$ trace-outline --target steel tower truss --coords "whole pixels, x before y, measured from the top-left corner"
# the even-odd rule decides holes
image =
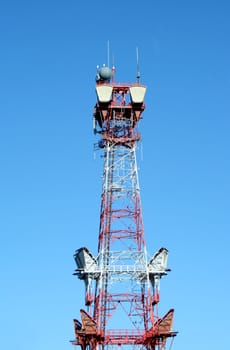
[[[157,312],[157,305],[160,299],[159,290],[160,277],[167,274],[167,264],[168,250],[164,248],[159,249],[151,259],[147,258],[146,246],[144,238],[144,232],[136,156],[136,145],[140,137],[137,127],[145,107],[144,96],[147,88],[139,83],[133,84],[117,84],[100,74],[96,84],[97,102],[94,109],[94,122],[95,132],[100,133],[99,147],[104,150],[103,182],[102,187],[98,249],[98,254],[95,258],[85,246],[77,250],[74,257],[77,265],[75,275],[85,283],[85,303],[87,311],[80,309],[81,321],[74,319],[75,338],[72,342],[73,345],[80,345],[82,350],[88,348],[94,350],[100,348],[114,349],[118,347],[158,350],[166,349],[166,338],[174,339],[176,332],[172,330],[174,309],[169,310],[167,314],[160,318]]]

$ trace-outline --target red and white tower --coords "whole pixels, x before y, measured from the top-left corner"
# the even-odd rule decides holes
[[[96,81],[97,102],[94,109],[94,132],[100,134],[99,147],[104,151],[104,160],[98,245],[98,251],[96,256],[90,253],[88,249],[84,247],[77,250],[74,256],[77,266],[75,275],[85,283],[85,301],[86,309],[80,309],[81,321],[74,319],[75,338],[71,344],[81,346],[81,350],[89,349],[93,350],[107,348],[108,350],[118,348],[158,350],[166,350],[166,340],[171,337],[171,344],[176,332],[172,330],[174,309],[170,309],[163,317],[159,317],[157,310],[157,305],[160,299],[159,286],[161,277],[167,274],[167,262],[168,252],[167,248],[161,248],[149,259],[147,255],[144,233],[136,157],[136,145],[140,138],[137,128],[140,119],[145,108],[144,99],[147,87],[138,82],[133,84],[114,83],[114,70],[104,66],[98,70]]]

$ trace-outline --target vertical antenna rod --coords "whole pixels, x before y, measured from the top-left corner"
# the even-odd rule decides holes
[[[110,67],[110,61],[109,63],[110,53],[110,48],[109,41],[108,39],[107,46],[107,66]]]
[[[140,73],[140,69],[139,58],[139,54],[138,47],[136,47],[136,55],[137,69],[137,81],[139,84],[140,80],[140,75],[141,77]]]

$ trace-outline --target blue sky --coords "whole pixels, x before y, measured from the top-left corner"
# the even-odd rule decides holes
[[[138,152],[141,190],[147,247],[150,255],[163,245],[170,250],[169,266],[173,271],[162,280],[160,311],[163,315],[171,307],[175,308],[175,327],[179,332],[173,348],[179,350],[209,349],[226,348],[229,322],[229,298],[230,292],[229,269],[230,226],[229,222],[230,196],[229,132],[230,52],[229,42],[230,32],[229,16],[230,6],[228,0],[198,1],[128,1],[121,4],[104,1],[51,0],[29,1],[8,0],[0,3],[0,242],[1,246],[0,263],[1,288],[0,309],[1,348],[22,350],[70,349],[69,339],[73,338],[72,318],[79,316],[79,310],[84,304],[83,284],[72,276],[75,266],[72,256],[76,248],[86,246],[96,253],[99,218],[102,165],[100,153],[93,150],[93,145],[97,141],[92,132],[92,113],[96,98],[94,89],[96,66],[107,62],[107,40],[116,65],[116,81],[135,81],[136,72],[135,51],[139,47],[142,82],[147,84],[146,109],[140,128],[144,139]]]

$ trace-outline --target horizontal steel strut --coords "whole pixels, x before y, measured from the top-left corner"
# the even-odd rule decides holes
[[[97,100],[94,110],[94,132],[100,134],[99,147],[104,150],[104,159],[101,201],[100,220],[97,255],[95,256],[85,247],[78,249],[74,255],[77,266],[74,274],[85,282],[85,303],[87,310],[81,310],[81,322],[74,319],[75,340],[71,341],[73,345],[80,345],[83,350],[88,347],[92,350],[105,347],[110,348],[117,346],[163,350],[166,346],[166,340],[169,338],[173,339],[177,332],[172,330],[174,309],[169,310],[167,314],[160,318],[158,315],[156,306],[160,299],[159,285],[161,277],[168,273],[167,265],[168,249],[160,248],[149,260],[146,251],[136,156],[136,145],[140,137],[137,127],[145,108],[144,101],[146,87],[138,83],[134,84],[115,84],[109,75],[109,68],[105,67],[98,71],[96,86]]]

